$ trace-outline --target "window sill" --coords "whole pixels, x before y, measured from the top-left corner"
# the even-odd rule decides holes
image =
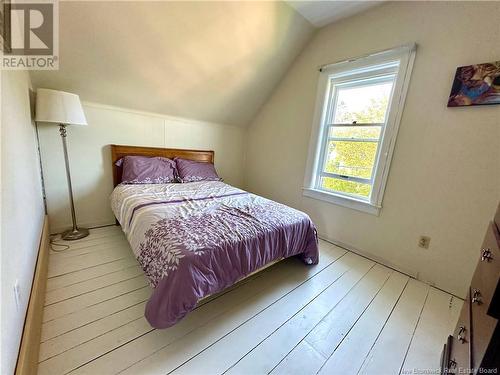
[[[326,192],[321,190],[309,188],[303,188],[303,195],[312,198],[324,201],[341,206],[363,212],[378,216],[380,211],[380,207],[374,205],[368,202],[332,193]]]

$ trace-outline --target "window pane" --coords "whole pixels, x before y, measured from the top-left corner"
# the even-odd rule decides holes
[[[350,181],[328,177],[321,177],[321,188],[326,190],[330,190],[359,196],[365,198],[369,198],[371,190],[371,185]]]
[[[338,90],[336,106],[334,109],[334,116],[333,123],[352,123],[355,121],[358,123],[384,123],[390,95],[392,89],[393,81],[363,86],[347,87],[343,88],[340,86],[335,87]]]
[[[379,139],[381,132],[381,126],[346,126],[336,127],[334,126],[330,127],[329,137],[340,138],[365,139]]]
[[[327,145],[325,164],[324,171],[326,172],[349,176],[364,178],[370,179],[374,166],[378,142],[362,142],[340,141],[329,141]]]

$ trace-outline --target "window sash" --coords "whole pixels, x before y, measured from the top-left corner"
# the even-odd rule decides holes
[[[347,76],[340,80],[332,78],[330,80],[330,91],[329,99],[334,99],[328,102],[327,121],[329,122],[334,120],[335,111],[338,103],[338,97],[340,89],[358,88],[374,86],[374,85],[391,82],[393,83],[393,91],[396,78],[396,72],[387,73],[380,75],[376,72],[366,73],[364,77],[360,77],[355,79]],[[385,121],[387,120],[387,116],[390,106],[388,105],[385,115]],[[361,123],[356,122],[356,125],[363,125]]]
[[[397,69],[392,69],[389,71],[383,72],[383,73],[376,70],[370,73],[366,73],[358,77],[347,75],[341,78],[330,77],[330,81],[332,84],[340,89],[357,88],[366,86],[371,86],[383,83],[394,81],[394,78],[397,72]]]
[[[354,122],[350,123],[327,123],[326,126],[329,127],[342,127],[365,126],[371,126],[375,127],[376,126],[380,126],[382,127],[386,124],[384,123],[365,123]]]
[[[314,123],[309,144],[309,149],[304,179],[303,195],[311,198],[320,200],[368,213],[378,215],[380,211],[385,190],[392,158],[415,58],[415,54],[417,47],[415,43],[410,43],[401,46],[333,63],[323,65],[319,67],[319,78],[314,115]],[[372,176],[373,180],[370,199],[360,199],[360,196],[319,188],[319,180],[324,163],[325,138],[329,136],[327,132],[327,125],[334,125],[331,119],[333,92],[332,85],[355,80],[384,75],[394,74],[392,90],[389,100],[389,107],[385,117],[377,152],[377,167]],[[338,126],[353,126],[352,122],[344,124],[334,124]],[[338,131],[337,135],[342,135],[342,131]],[[357,125],[370,125],[358,123]]]
[[[373,174],[372,172],[372,177],[369,179],[362,178],[358,177],[345,175],[322,171],[321,173],[320,171],[320,177],[327,177],[339,179],[347,181],[351,181],[356,182],[367,184],[372,184],[373,182]],[[323,189],[322,187],[322,190],[326,190],[331,191],[328,189]],[[321,185],[317,187],[321,188]],[[340,193],[344,193],[345,192],[338,192]]]
[[[379,138],[350,138],[332,137],[328,137],[327,139],[327,143],[330,141],[352,142],[366,142],[379,143]]]
[[[325,151],[324,160],[322,168],[318,172],[319,178],[317,182],[317,187],[321,188],[321,177],[332,177],[352,181],[370,184],[373,184],[377,159],[380,146],[380,139],[364,139],[340,138],[328,137],[325,147]],[[368,179],[356,176],[344,175],[331,172],[326,172],[325,169],[327,160],[327,156],[326,147],[330,141],[353,142],[369,142],[377,144],[377,149],[375,157],[375,162],[371,167],[372,169],[370,178]],[[339,191],[327,189],[321,189],[329,191],[334,191],[340,193],[344,193]],[[357,168],[355,167],[345,167],[348,168]],[[369,166],[364,168],[370,168]]]
[[[330,141],[348,141],[357,142],[355,141],[364,142],[380,142],[385,124],[381,123],[375,124],[367,124],[369,125],[361,124],[327,124],[325,131],[327,135],[325,136],[327,139],[327,144],[329,140]],[[376,138],[344,137],[340,137],[330,136],[331,130],[332,128],[353,127],[357,126],[362,127],[368,126],[369,127],[380,127],[380,137]]]
[[[392,74],[397,74],[400,68],[401,61],[399,57],[385,62],[382,64],[376,64],[360,67],[362,68],[353,68],[344,70],[342,69],[338,73],[329,74],[329,79],[339,83],[361,80],[361,79],[374,78],[380,77]],[[349,63],[348,61],[345,63]]]
[[[337,194],[350,196],[354,195],[347,192],[339,191],[338,190],[326,189],[321,186],[321,177],[330,177],[339,179],[349,181],[357,182],[371,185],[373,190],[373,185],[376,172],[376,161],[373,165],[371,175],[369,179],[358,177],[328,172],[324,171],[326,163],[326,157],[324,157],[322,163],[320,163],[321,167],[316,174],[317,178],[316,179],[315,188],[325,191],[333,192]],[[380,146],[378,144],[375,160],[377,160],[379,152]],[[369,201],[371,194],[367,197],[361,197],[360,199]]]
[[[358,197],[357,195],[346,192],[322,188],[322,177],[327,177],[367,184],[371,186],[370,196],[366,197],[359,197],[359,199],[370,201],[373,191],[374,181],[379,160],[381,145],[384,135],[384,131],[390,109],[390,101],[385,114],[385,122],[381,123],[360,123],[356,121],[351,123],[335,123],[331,122],[334,118],[338,102],[339,88],[362,87],[367,87],[386,82],[393,82],[391,97],[393,92],[397,77],[396,75],[398,64],[396,68],[392,68],[389,72],[387,70],[382,73],[376,70],[371,71],[360,77],[349,77],[349,75],[343,76],[341,81],[334,78],[329,79],[329,86],[327,94],[326,120],[323,126],[324,131],[321,143],[320,157],[316,174],[315,188],[341,195]],[[370,178],[368,179],[352,176],[333,173],[325,171],[327,160],[327,149],[329,141],[366,142],[378,143]],[[331,127],[346,127],[348,126],[367,126],[380,127],[380,137],[376,139],[349,138],[333,137],[329,136]]]

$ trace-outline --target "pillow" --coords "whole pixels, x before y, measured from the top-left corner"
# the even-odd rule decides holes
[[[222,179],[218,176],[213,163],[200,162],[179,158],[175,158],[176,165],[179,178],[181,182],[186,183],[184,182],[203,181],[219,181]]]
[[[123,167],[121,182],[125,184],[141,184],[152,183],[156,184],[165,183],[177,182],[177,175],[175,162],[171,159],[160,157],[130,156],[125,156],[125,157],[117,161],[115,165]]]

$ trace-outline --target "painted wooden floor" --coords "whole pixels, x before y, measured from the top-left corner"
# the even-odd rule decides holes
[[[442,346],[455,324],[463,301],[381,265],[322,241],[320,265],[306,266],[296,259],[288,259],[244,281],[200,306],[177,325],[165,330],[152,329],[142,315],[151,290],[119,227],[112,226],[92,230],[89,237],[70,243],[71,248],[63,252],[51,252],[39,362],[40,374],[231,374],[383,374],[416,373],[415,369],[437,369]]]

